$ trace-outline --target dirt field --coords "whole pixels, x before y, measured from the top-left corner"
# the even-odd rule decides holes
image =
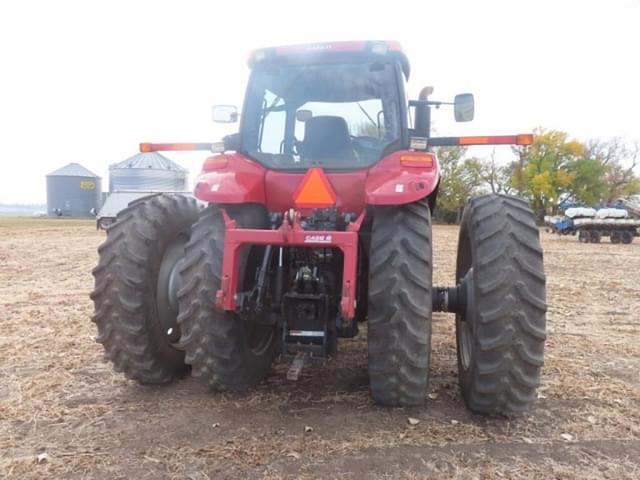
[[[247,395],[208,394],[189,378],[166,387],[143,387],[126,380],[102,361],[102,347],[93,341],[92,305],[88,295],[94,284],[90,272],[96,262],[96,248],[104,236],[89,222],[0,219],[0,478],[364,478],[612,478],[640,478],[640,241],[631,245],[579,244],[574,237],[557,238],[543,233],[549,302],[546,362],[537,404],[528,416],[515,420],[478,417],[466,411],[457,387],[452,316],[435,314],[429,400],[423,408],[390,409],[373,406],[368,394],[365,337],[341,343],[341,355],[326,366],[308,368],[298,383],[286,382],[283,365],[275,368],[268,381]],[[435,283],[444,284],[452,281],[457,237],[456,227],[435,227]],[[408,416],[420,420],[416,426],[409,425]]]

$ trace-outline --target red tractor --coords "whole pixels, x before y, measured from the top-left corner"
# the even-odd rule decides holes
[[[360,322],[367,322],[369,379],[372,398],[381,405],[402,406],[422,404],[427,397],[432,311],[455,312],[459,381],[466,404],[475,413],[513,415],[527,410],[536,397],[545,341],[545,280],[538,228],[526,202],[511,196],[489,195],[471,199],[464,211],[459,236],[455,287],[432,286],[432,213],[436,207],[440,173],[434,146],[492,144],[530,144],[532,135],[493,137],[430,137],[430,109],[446,104],[428,99],[432,89],[424,88],[419,100],[407,101],[405,84],[409,76],[409,62],[397,42],[339,42],[254,50],[249,59],[251,71],[241,116],[231,105],[214,107],[214,121],[240,122],[239,131],[218,144],[141,144],[141,151],[213,149],[196,181],[194,198],[173,194],[160,194],[132,202],[109,228],[94,275],[95,322],[108,359],[128,377],[143,383],[166,383],[189,373],[214,390],[246,390],[266,378],[276,357],[293,359],[297,369],[305,359],[322,359],[337,354],[337,339],[357,336]],[[473,118],[473,95],[461,94],[452,103],[458,122]]]

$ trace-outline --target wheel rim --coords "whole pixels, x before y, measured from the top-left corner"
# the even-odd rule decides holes
[[[472,336],[471,329],[466,321],[460,321],[460,338],[459,343],[460,353],[460,357],[462,365],[465,370],[468,370],[471,361],[472,341],[471,342]]]
[[[474,322],[473,313],[475,308],[473,304],[473,292],[474,288],[473,275],[473,261],[470,240],[466,231],[461,232],[456,271],[456,284],[465,284],[466,307],[463,313],[456,314],[457,339],[459,356],[461,367],[466,371],[469,369],[473,352],[473,336]]]
[[[184,252],[184,248],[187,242],[187,237],[183,235],[179,235],[170,243],[165,252],[159,269],[156,296],[156,305],[160,327],[169,344],[174,344],[178,342],[180,338],[180,329],[177,322],[178,310],[178,306],[177,293],[181,286],[181,282],[179,272],[179,267],[183,258]]]
[[[460,282],[461,289],[465,307],[464,313],[455,315],[459,328],[459,345],[461,362],[464,370],[468,370],[471,360],[473,352],[473,336],[475,325],[475,319],[472,314],[476,311],[475,302],[473,268],[470,268]]]

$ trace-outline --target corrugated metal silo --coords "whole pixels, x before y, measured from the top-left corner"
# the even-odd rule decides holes
[[[157,152],[138,154],[118,163],[109,166],[109,189],[110,193],[121,191],[175,192],[183,192],[188,190],[188,171],[182,167]]]
[[[101,204],[101,177],[95,174],[77,163],[71,163],[46,175],[47,191],[47,215],[52,216],[85,217],[93,217]]]

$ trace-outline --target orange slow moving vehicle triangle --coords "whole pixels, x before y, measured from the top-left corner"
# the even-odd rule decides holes
[[[328,207],[336,204],[336,195],[331,185],[321,168],[314,167],[309,169],[307,173],[303,179],[294,195],[294,202],[297,207],[305,208]]]

